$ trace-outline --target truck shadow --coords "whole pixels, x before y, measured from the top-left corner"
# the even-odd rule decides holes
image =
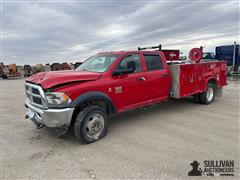
[[[144,107],[133,110],[131,110],[112,116],[109,117],[109,128],[107,137],[112,135],[110,134],[114,134],[115,130],[123,129],[130,126],[136,126],[136,122],[140,127],[145,121],[146,119],[150,124],[152,120],[149,118],[148,120],[148,116],[155,117],[156,117],[161,121],[167,121],[170,119],[161,118],[161,115],[168,113],[184,113],[184,111],[190,111],[188,110],[199,108],[197,107],[202,105],[200,104],[195,104],[190,96],[189,98],[177,99],[171,99],[167,102]],[[63,139],[70,142],[75,144],[77,141],[74,135],[73,128],[70,128],[69,132],[66,135]],[[52,137],[54,132],[51,132]]]
[[[190,96],[189,98],[179,99],[171,99],[167,102],[144,107],[133,110],[127,111],[111,117],[109,119],[109,129],[110,129],[114,130],[119,124],[127,122],[128,126],[132,123],[137,123],[135,122],[143,119],[139,117],[146,116],[144,117],[151,116],[155,116],[159,117],[159,120],[164,120],[163,118],[161,119],[161,114],[166,113],[171,113],[189,111],[190,108],[193,108],[199,106],[199,104],[195,104]],[[143,118],[144,120],[147,118]]]
[[[131,110],[112,116],[109,117],[109,127],[107,136],[109,137],[115,133],[115,131],[119,131],[119,130],[133,126],[133,129],[136,125],[140,127],[145,125],[143,124],[147,121],[150,123],[156,120],[156,117],[159,121],[164,122],[169,121],[169,119],[160,117],[165,116],[170,113],[182,113],[187,112],[198,109],[198,106],[205,106],[201,104],[197,104],[193,102],[192,97],[187,97],[189,98],[177,99],[171,99],[165,103],[161,103],[132,110]],[[64,143],[70,144],[75,146],[80,144],[76,139],[74,133],[72,126],[64,137],[59,138],[59,142],[66,144]],[[48,134],[49,138],[57,138],[55,133],[53,129],[49,128],[43,128],[45,129],[43,133]],[[214,100],[217,101],[217,99]]]

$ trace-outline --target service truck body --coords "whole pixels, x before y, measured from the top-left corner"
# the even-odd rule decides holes
[[[226,73],[226,64],[227,63],[214,60],[215,61],[208,61],[199,63],[195,63],[173,64],[169,66],[172,77],[171,86],[171,97],[176,98],[181,98],[204,92],[206,89],[207,82],[208,82],[212,79],[216,81],[216,85],[218,89],[226,85],[226,80],[227,82],[226,75],[223,73]]]
[[[122,51],[120,52],[114,52],[98,54],[91,59],[86,61],[77,69],[73,71],[43,72],[32,76],[26,79],[26,91],[27,97],[25,106],[28,117],[36,124],[38,128],[45,126],[60,128],[74,126],[74,131],[76,136],[81,142],[88,143],[93,142],[105,136],[107,123],[105,114],[109,115],[132,109],[166,101],[170,98],[181,98],[194,95],[201,103],[210,104],[214,98],[216,90],[221,88],[226,85],[226,62],[222,61],[213,61],[194,63],[167,64],[163,51]],[[105,58],[104,67],[107,63],[108,68],[103,71],[95,72],[83,68],[83,67],[102,68],[101,64]]]

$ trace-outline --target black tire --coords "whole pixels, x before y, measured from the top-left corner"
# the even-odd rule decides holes
[[[206,91],[202,93],[199,95],[200,99],[200,103],[205,104],[211,104],[214,100],[215,98],[216,88],[215,84],[211,83],[208,83]],[[209,96],[209,92],[211,95],[212,96]]]
[[[200,102],[200,94],[196,94],[194,95],[193,96],[193,101],[194,103],[199,104]]]
[[[97,141],[102,138],[106,136],[108,127],[108,120],[106,112],[101,108],[97,106],[89,106],[80,111],[75,120],[74,127],[74,133],[77,139],[82,143],[87,144]],[[95,132],[95,129],[93,128],[89,129],[89,124],[94,123],[93,125],[95,126],[96,124],[97,121],[97,127],[94,128],[98,128],[96,131],[101,131],[97,133],[96,132],[96,136],[90,135],[93,130]],[[93,116],[97,116],[96,117],[94,120]]]

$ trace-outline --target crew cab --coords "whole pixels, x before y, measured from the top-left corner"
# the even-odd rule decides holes
[[[195,52],[194,56],[199,56],[199,61],[192,62],[168,63],[162,50],[152,51],[139,49],[138,51],[120,51],[100,53],[89,58],[75,70],[62,71],[42,72],[34,75],[26,79],[25,86],[27,98],[25,103],[26,113],[26,118],[30,118],[37,128],[41,128],[45,126],[54,128],[58,131],[60,135],[65,134],[70,126],[73,126],[75,136],[81,143],[91,143],[100,139],[106,135],[108,127],[108,116],[128,110],[166,101],[170,98],[181,98],[189,96],[193,96],[195,102],[203,104],[209,104],[213,102],[217,91],[221,92],[222,87],[226,85],[226,62],[217,60],[207,61],[201,60],[201,51]]]

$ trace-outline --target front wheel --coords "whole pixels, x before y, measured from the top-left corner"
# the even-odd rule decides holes
[[[199,95],[200,101],[202,104],[209,104],[213,102],[215,98],[216,87],[215,86],[213,83],[208,83],[206,91],[203,93],[202,93]]]
[[[95,106],[89,106],[80,111],[76,118],[74,125],[74,133],[78,140],[81,142],[86,144],[94,142],[106,136],[108,125],[108,121],[106,113],[102,108]]]

